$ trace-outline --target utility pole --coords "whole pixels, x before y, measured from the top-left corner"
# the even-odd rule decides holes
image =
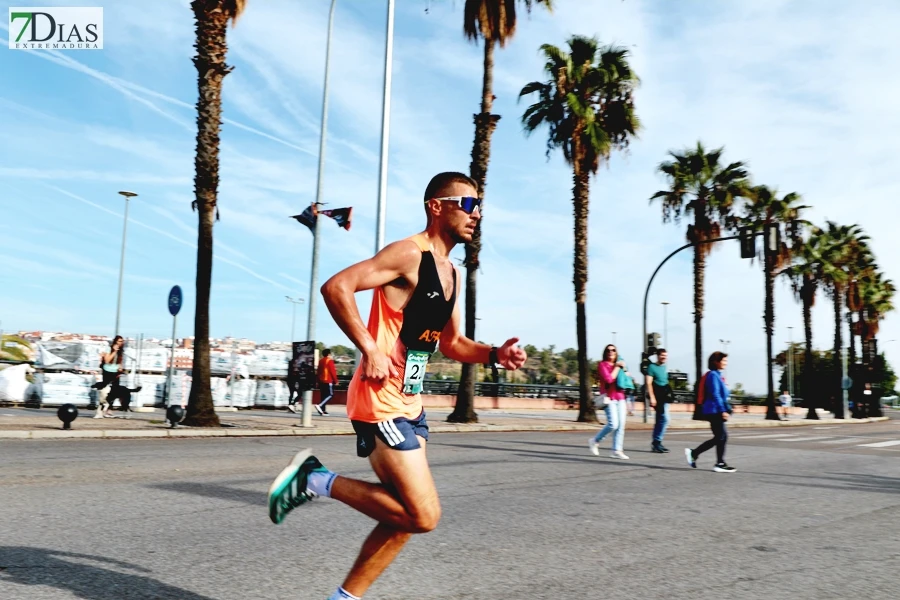
[[[295,340],[295,330],[296,310],[296,306],[303,303],[305,301],[301,298],[293,298],[289,296],[285,296],[286,300],[293,304],[292,311],[292,317],[291,334],[290,341],[292,344]]]
[[[129,202],[130,198],[138,196],[136,193],[128,191],[117,192],[125,198],[125,205],[122,242],[118,286],[116,314],[114,336],[119,334],[120,317],[123,283],[123,279],[125,256],[128,216]]]
[[[667,301],[662,301],[661,303],[663,307],[664,328],[663,335],[663,341],[664,347],[668,349],[667,323],[667,306],[671,303]]]

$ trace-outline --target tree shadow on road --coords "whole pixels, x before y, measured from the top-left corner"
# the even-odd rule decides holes
[[[490,450],[498,452],[511,453],[521,457],[530,459],[541,458],[556,461],[600,464],[615,468],[632,467],[661,470],[684,471],[684,467],[676,467],[664,465],[653,465],[636,462],[632,460],[625,461],[614,459],[609,460],[587,455],[579,455],[537,450],[529,450],[518,448],[506,448],[474,444],[443,443],[440,445],[449,447],[480,450]],[[454,463],[435,463],[432,468],[444,466],[454,466]],[[473,464],[483,463],[487,461],[472,461]],[[629,452],[643,452],[639,451],[629,450]],[[574,446],[568,446],[574,450]],[[499,462],[509,462],[505,460]]]
[[[827,473],[823,475],[806,475],[767,473],[755,473],[747,472],[764,476],[779,477],[800,481],[771,481],[766,483],[804,487],[812,487],[826,489],[883,493],[894,494],[900,494],[900,478],[865,474],[841,473]],[[801,480],[814,480],[820,483],[806,482]]]
[[[47,586],[70,592],[76,598],[95,600],[120,600],[124,598],[135,600],[213,600],[213,598],[201,595],[161,582],[149,576],[153,571],[140,566],[110,558],[40,548],[16,546],[0,546],[0,583],[5,589],[14,584],[25,586]],[[100,565],[118,569],[134,571],[141,574],[130,574],[104,568]],[[4,597],[13,597],[10,590],[3,593]]]

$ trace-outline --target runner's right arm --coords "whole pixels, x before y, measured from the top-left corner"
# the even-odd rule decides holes
[[[394,373],[394,369],[387,355],[379,351],[374,340],[361,318],[354,296],[356,292],[368,290],[402,279],[409,281],[413,271],[417,272],[422,253],[413,241],[403,240],[388,245],[372,258],[353,265],[334,275],[322,286],[321,291],[327,307],[340,328],[363,354],[365,363],[363,374],[368,378],[382,380]]]

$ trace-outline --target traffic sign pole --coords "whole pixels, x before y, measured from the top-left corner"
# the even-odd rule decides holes
[[[181,288],[176,285],[171,290],[168,299],[168,308],[173,317],[173,324],[170,353],[170,361],[165,388],[163,405],[166,407],[170,404],[172,383],[174,376],[174,353],[176,333],[177,315],[180,310],[183,299]]]
[[[170,354],[170,363],[167,377],[166,390],[166,405],[170,404],[171,394],[171,387],[174,376],[174,351],[176,331],[177,316],[173,316],[173,321],[172,338]]]

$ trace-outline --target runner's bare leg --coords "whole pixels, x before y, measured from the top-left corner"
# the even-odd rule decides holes
[[[437,527],[441,512],[439,499],[426,457],[425,440],[419,437],[421,449],[402,451],[391,449],[379,439],[369,461],[383,485],[338,477],[332,486],[331,497],[345,503],[379,522],[363,544],[359,555],[342,586],[349,593],[361,597],[381,574],[394,560],[413,533],[425,533]]]

